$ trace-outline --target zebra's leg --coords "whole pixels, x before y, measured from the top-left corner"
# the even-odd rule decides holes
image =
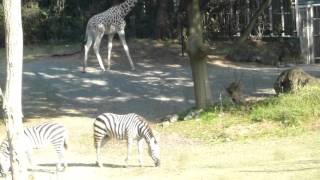
[[[35,167],[32,160],[31,155],[32,152],[29,150],[27,150],[26,153],[27,158],[29,163],[31,167],[31,169],[34,169]]]
[[[102,164],[100,160],[100,151],[101,147],[102,147],[108,142],[110,138],[107,136],[103,137],[102,139],[98,140],[97,139],[95,143],[96,153],[96,163],[98,167],[102,167]]]
[[[52,142],[52,143],[55,147],[56,152],[58,156],[58,161],[56,165],[56,170],[59,171],[64,171],[66,169],[67,165],[67,162],[66,164],[64,153],[65,155],[65,146],[66,148],[65,140],[63,139],[59,139],[57,144],[57,142]],[[63,165],[63,169],[62,167]]]
[[[124,30],[122,30],[118,32],[118,34],[119,36],[125,51],[127,57],[131,66],[131,70],[133,70],[134,72],[135,68],[135,67],[131,58],[128,46],[125,39],[125,34]]]
[[[101,142],[97,142],[96,145],[95,149],[96,147],[96,163],[98,167],[102,167],[102,164],[100,160],[100,154]]]
[[[84,47],[85,52],[84,56],[83,69],[84,74],[86,71],[87,62],[88,58],[88,53],[92,44],[92,39],[91,35],[87,35],[87,41]]]
[[[143,148],[144,139],[142,138],[137,141],[138,146],[138,150],[139,156],[138,155],[139,158],[139,163],[141,168],[143,164],[142,156]]]
[[[63,158],[64,168],[67,168],[68,165],[66,160],[65,157],[65,153],[68,147],[67,140],[69,138],[66,137],[64,141],[63,148]]]
[[[112,47],[113,46],[112,43],[113,39],[115,34],[113,33],[111,34],[109,34],[108,37],[108,51],[107,64],[107,68],[109,71],[111,67],[111,63],[110,61],[111,57]]]
[[[127,141],[127,156],[125,160],[126,166],[127,167],[128,167],[128,163],[130,159],[131,150],[132,144],[132,140],[133,142],[132,138],[128,138]]]

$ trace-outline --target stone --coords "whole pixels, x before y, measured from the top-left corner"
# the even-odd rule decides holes
[[[169,119],[170,123],[173,123],[178,121],[179,117],[179,115],[175,114],[174,114],[170,116]]]
[[[197,110],[192,110],[185,116],[183,120],[184,120],[199,119],[200,117],[200,115],[203,111],[203,109],[199,109]]]
[[[278,76],[273,86],[274,86],[274,89],[277,94],[282,93],[292,92],[298,90],[298,89],[307,85],[314,85],[319,84],[320,86],[320,81],[316,78],[312,76],[307,73],[302,69],[298,67],[296,67],[284,71]]]
[[[227,93],[232,100],[235,104],[239,104],[243,102],[243,100],[242,89],[243,89],[241,81],[236,81],[234,82],[233,82],[226,88],[225,89]]]

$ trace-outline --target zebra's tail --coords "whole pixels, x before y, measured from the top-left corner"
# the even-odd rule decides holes
[[[64,140],[64,148],[67,149],[68,149],[68,133],[67,133]]]
[[[68,149],[68,145],[66,139],[64,142],[64,148],[67,149]]]

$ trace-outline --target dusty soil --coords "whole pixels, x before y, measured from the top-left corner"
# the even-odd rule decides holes
[[[125,142],[112,141],[104,147],[102,152],[104,167],[100,168],[95,166],[95,156],[92,139],[92,119],[88,118],[62,117],[49,119],[49,121],[59,122],[65,124],[69,130],[71,135],[69,142],[69,149],[67,153],[67,157],[69,165],[65,172],[56,173],[55,168],[56,156],[53,150],[50,148],[34,151],[33,159],[39,165],[30,172],[35,179],[43,180],[56,179],[70,179],[75,178],[81,180],[94,179],[98,180],[111,179],[153,179],[157,180],[168,179],[187,180],[201,179],[205,180],[220,179],[300,179],[320,179],[320,145],[319,132],[305,135],[301,137],[292,137],[269,139],[252,140],[243,142],[233,142],[213,144],[209,144],[184,138],[177,134],[166,134],[161,131],[157,133],[160,137],[161,155],[161,166],[158,168],[154,167],[150,157],[145,152],[144,157],[145,162],[143,167],[138,166],[136,147],[133,150],[129,168],[124,168],[124,159],[126,155],[126,147]],[[37,119],[28,125],[37,124],[48,119]]]
[[[245,142],[232,142],[216,144],[208,144],[184,138],[178,134],[169,134],[159,131],[161,150],[161,167],[155,168],[150,158],[145,154],[145,166],[139,168],[135,149],[132,154],[131,167],[123,168],[126,151],[125,143],[113,141],[104,148],[103,155],[104,168],[94,167],[95,157],[92,139],[92,124],[94,117],[103,112],[109,111],[119,113],[134,112],[144,115],[151,121],[168,114],[191,108],[194,104],[191,74],[187,59],[179,56],[179,46],[151,41],[129,42],[130,49],[138,71],[131,72],[122,48],[119,44],[115,44],[112,62],[112,70],[102,73],[99,69],[94,54],[90,56],[88,73],[84,74],[81,71],[82,54],[64,57],[39,57],[32,61],[25,63],[24,70],[23,95],[24,113],[30,125],[50,121],[59,122],[66,125],[70,132],[69,149],[67,154],[69,166],[65,172],[56,173],[54,165],[56,157],[53,151],[43,150],[37,150],[34,154],[34,162],[40,165],[32,171],[34,179],[44,180],[49,179],[94,179],[98,180],[111,179],[209,179],[320,179],[320,133],[316,132],[298,137],[253,140]],[[250,64],[239,64],[228,62],[223,59],[223,47],[216,45],[212,47],[213,54],[209,56],[209,76],[213,92],[214,99],[218,100],[219,94],[224,93],[224,89],[232,80],[242,80],[245,84],[244,89],[247,96],[262,96],[274,94],[272,85],[276,77],[284,68],[280,68]],[[318,64],[313,66],[302,66],[307,72],[320,78],[320,68]],[[3,65],[1,66],[0,77],[2,84],[4,79]],[[102,47],[102,56],[106,58],[106,47]],[[4,127],[0,127],[1,137],[4,137]]]

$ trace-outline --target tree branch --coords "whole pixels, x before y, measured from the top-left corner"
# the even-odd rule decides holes
[[[249,36],[252,30],[256,24],[258,17],[263,13],[265,9],[269,7],[272,1],[273,0],[264,0],[264,1],[260,7],[254,14],[251,18],[250,22],[249,23],[245,29],[242,35],[239,39],[237,43],[240,44],[244,42]]]
[[[3,93],[1,87],[0,88],[0,102],[3,102],[4,97],[3,99]]]

